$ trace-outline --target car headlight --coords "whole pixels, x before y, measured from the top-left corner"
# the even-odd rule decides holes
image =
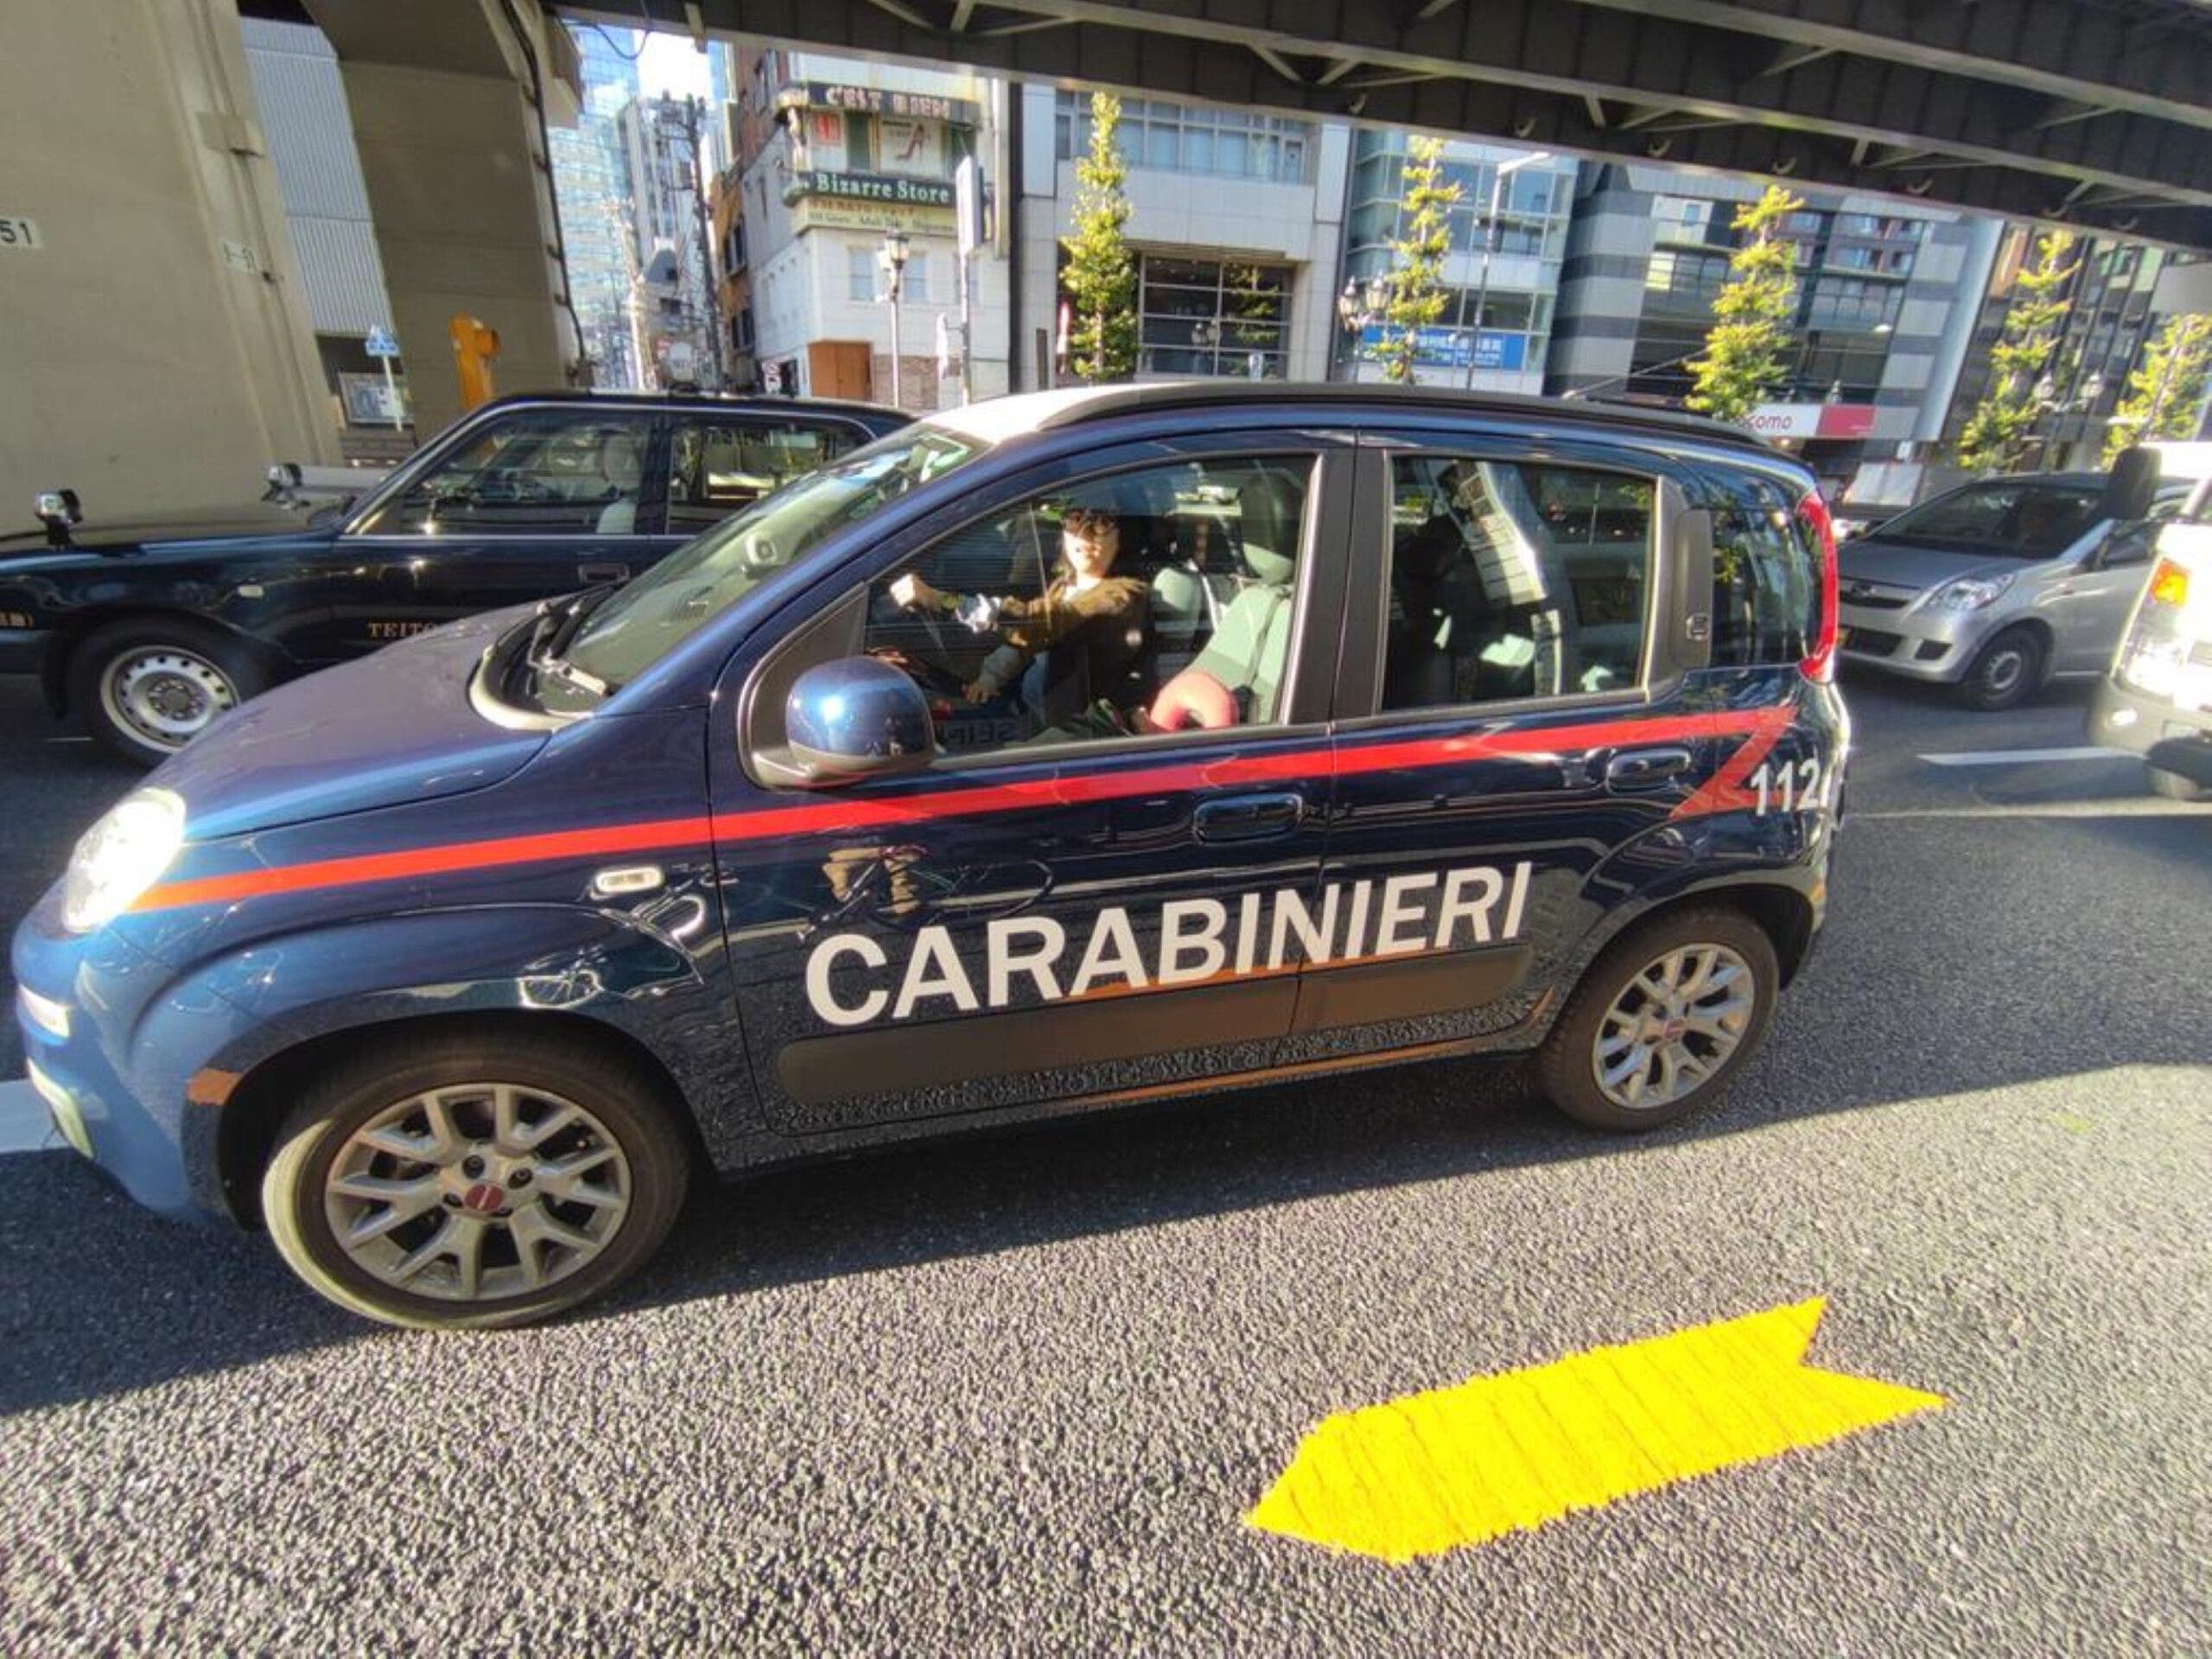
[[[1967,612],[1981,609],[1993,602],[2011,587],[2013,578],[2008,575],[1993,577],[1960,577],[1942,584],[1931,592],[1925,601],[1927,608]]]
[[[157,788],[137,791],[110,809],[78,842],[64,879],[62,924],[73,932],[89,932],[116,918],[161,878],[183,842],[186,815],[183,800],[171,791]]]

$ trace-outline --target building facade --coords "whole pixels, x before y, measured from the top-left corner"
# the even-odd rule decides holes
[[[1236,111],[1134,98],[1123,100],[1120,133],[1131,213],[1124,230],[1138,264],[1140,327],[1138,378],[1198,375],[1300,379],[1328,378],[1350,138],[1349,128]],[[1089,151],[1092,129],[1089,95],[1035,85],[1016,88],[1020,129],[1015,321],[1023,388],[1046,385],[1069,372],[1059,360],[1059,239],[1072,231],[1076,160]]]
[[[391,343],[391,310],[336,54],[321,30],[311,25],[247,17],[239,21],[262,131],[275,172],[343,455],[356,461],[389,461],[410,451],[414,442],[404,367],[395,359],[390,378],[369,345]]]
[[[569,289],[592,384],[632,390],[645,385],[639,328],[632,305],[632,286],[637,272],[629,205],[631,190],[620,126],[621,111],[640,95],[634,44],[626,50],[606,29],[569,25],[580,59],[582,88],[578,117],[573,126],[551,128],[549,134],[556,191],[568,257]]]
[[[1755,429],[1798,451],[1839,491],[1865,463],[1907,460],[1938,442],[1959,381],[1961,338],[1995,254],[1994,226],[1890,200],[1809,191],[1781,232],[1796,249],[1799,288],[1790,330],[1796,342],[1784,388],[1751,418]],[[1700,352],[1739,234],[1732,225],[1738,208],[1758,197],[1762,184],[1607,162],[1583,166],[1560,281],[1548,391],[1679,403],[1693,387],[1687,361]]]
[[[702,175],[703,151],[714,122],[702,100],[651,95],[633,99],[621,108],[617,122],[628,186],[629,257],[634,260],[637,329],[649,385],[721,385],[723,354],[710,254],[710,232]]]
[[[737,152],[734,180],[723,180],[717,207],[719,279],[727,299],[742,299],[734,321],[741,338],[749,331],[753,371],[763,391],[860,397],[922,410],[957,404],[962,395],[961,273],[955,226],[956,173],[971,157],[988,178],[995,173],[1002,86],[984,78],[775,50],[739,51],[736,101],[726,124]],[[973,396],[984,398],[1008,390],[1007,260],[989,240],[969,261]],[[893,305],[884,252],[894,235],[905,250],[898,301]]]
[[[1443,150],[1440,183],[1459,192],[1447,213],[1449,246],[1443,273],[1446,304],[1439,322],[1419,334],[1414,371],[1417,382],[1534,394],[1543,388],[1555,302],[1574,200],[1577,165],[1573,160],[1510,146],[1450,140]],[[1345,378],[1377,378],[1382,327],[1372,318],[1371,286],[1397,264],[1395,243],[1403,233],[1407,134],[1363,130],[1353,136],[1342,294],[1352,315],[1338,337],[1337,361]]]

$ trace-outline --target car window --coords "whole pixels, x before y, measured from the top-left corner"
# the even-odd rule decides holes
[[[1007,747],[1273,722],[1281,718],[1312,466],[1308,457],[1261,456],[1180,462],[1069,482],[1018,502],[936,543],[870,587],[864,649],[903,668],[931,696],[943,748],[972,755]]]
[[[1758,474],[1738,473],[1717,484],[1707,503],[1713,550],[1713,607],[1709,661],[1717,667],[1796,663],[1813,652],[1820,630],[1821,557],[1814,526],[1796,507],[1797,498],[1777,480]]]
[[[1573,467],[1422,454],[1393,460],[1392,550],[1382,707],[1402,709],[1626,690],[1641,683],[1650,591],[1656,486],[1653,480]]]
[[[2005,480],[1969,485],[1912,509],[1881,526],[1882,540],[1933,545],[1958,546],[1993,555],[2047,559],[2064,550],[2094,523],[2102,496],[2101,487]]]
[[[464,529],[472,532],[633,534],[652,419],[650,413],[580,407],[521,409],[474,434],[381,509],[364,528],[369,534],[424,533]]]
[[[791,418],[737,417],[680,415],[671,427],[666,524],[671,533],[690,535],[709,527],[790,481],[850,452],[862,439],[844,424]]]

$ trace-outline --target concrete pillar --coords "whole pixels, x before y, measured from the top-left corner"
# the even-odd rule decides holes
[[[324,385],[276,179],[257,122],[235,0],[72,0],[12,30],[0,66],[0,216],[36,225],[35,246],[19,234],[0,249],[0,524],[28,524],[33,493],[42,488],[75,488],[92,524],[254,499],[271,461],[336,461],[338,412]]]
[[[553,124],[571,118],[573,61],[565,37],[531,0],[308,0],[308,10],[337,48],[397,331],[408,365],[418,430],[427,436],[461,412],[448,327],[455,314],[474,315],[501,336],[494,380],[500,394],[569,385],[578,354],[539,107],[543,100]]]

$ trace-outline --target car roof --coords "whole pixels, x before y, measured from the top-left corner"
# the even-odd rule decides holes
[[[1073,387],[1013,395],[934,414],[928,420],[964,435],[995,442],[1021,434],[1061,429],[1117,416],[1184,410],[1332,407],[1352,412],[1420,416],[1476,416],[1696,436],[1772,454],[1772,446],[1743,429],[1702,416],[1643,405],[1433,387],[1368,384],[1242,380],[1217,378]]]

